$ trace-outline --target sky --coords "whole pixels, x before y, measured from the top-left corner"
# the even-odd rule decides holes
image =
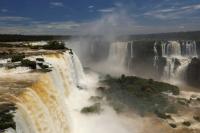
[[[50,34],[57,35],[80,34],[109,34],[113,33],[124,34],[141,34],[156,33],[200,30],[200,0],[0,0],[0,34]]]

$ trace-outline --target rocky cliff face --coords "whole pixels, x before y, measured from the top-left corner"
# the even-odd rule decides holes
[[[155,57],[154,49],[154,45],[155,41],[133,41],[133,42],[128,44],[127,51],[127,60],[125,60],[131,64],[131,65],[128,66],[130,71],[136,75],[139,75],[145,77],[152,78],[156,77],[156,70],[154,66],[154,55]],[[131,52],[133,56],[131,57]],[[158,61],[160,61],[159,59]]]
[[[198,58],[193,58],[190,64],[188,65],[187,70],[187,77],[186,75],[187,79],[186,77],[187,83],[189,83],[191,85],[196,86],[200,86],[200,59]]]
[[[197,52],[199,58],[200,56],[200,41],[195,42],[197,43]]]

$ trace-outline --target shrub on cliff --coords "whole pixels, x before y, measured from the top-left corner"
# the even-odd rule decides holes
[[[44,58],[36,58],[36,61],[44,62]]]
[[[11,56],[11,61],[14,62],[21,61],[24,57],[25,59],[25,54],[21,53],[18,53]]]
[[[36,62],[35,61],[31,61],[27,59],[25,59],[21,61],[21,65],[26,67],[30,67],[32,69],[36,69]]]
[[[49,41],[48,44],[43,46],[44,49],[54,50],[65,49],[65,45],[64,42],[56,41]]]
[[[49,68],[49,66],[42,63],[36,63],[42,68],[40,69],[45,69]]]
[[[5,130],[9,128],[11,128],[15,129],[16,127],[15,123],[13,119],[14,115],[11,113],[16,110],[16,107],[12,104],[0,104],[0,132]]]
[[[101,108],[100,103],[96,103],[90,106],[86,107],[84,107],[81,111],[81,113],[89,114],[90,113],[100,113],[101,112]]]

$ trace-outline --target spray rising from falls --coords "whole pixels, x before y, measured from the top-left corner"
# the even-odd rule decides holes
[[[162,50],[162,57],[166,58],[166,65],[164,69],[164,73],[163,78],[165,80],[172,80],[176,79],[180,80],[182,79],[180,78],[185,76],[183,75],[186,68],[191,61],[191,60],[193,57],[197,57],[196,44],[196,42],[194,41],[185,41],[181,42],[175,41],[170,41],[168,42],[162,42],[161,46]]]

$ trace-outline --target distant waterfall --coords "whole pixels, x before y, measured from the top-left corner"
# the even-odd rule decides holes
[[[190,62],[192,58],[197,56],[196,47],[196,42],[194,41],[187,41],[180,43],[182,42],[174,41],[170,41],[166,42],[162,42],[161,46],[162,50],[162,57],[165,57],[166,59],[166,65],[164,69],[163,79],[166,80],[176,79],[180,80],[181,76],[182,77],[181,73],[183,73],[185,69]]]
[[[175,41],[169,41],[168,43],[164,43],[162,46],[163,52],[162,50],[163,54],[162,52],[163,56],[173,56],[171,57],[176,56],[181,56],[181,44],[179,42]]]
[[[183,44],[183,49],[185,49],[183,52],[184,55],[187,56],[192,57],[192,56],[196,57],[197,55],[196,42],[194,41],[185,41],[187,42],[183,42],[182,46]]]
[[[122,66],[126,64],[125,63],[127,53],[127,49],[128,43],[126,42],[115,42],[110,45],[110,49],[109,53],[108,60],[109,61],[112,63],[114,64],[112,65],[118,65]]]
[[[134,43],[133,41],[129,42],[131,43],[131,58],[134,58],[134,51],[133,47]]]
[[[195,57],[197,56],[196,43],[195,41],[186,41],[182,42],[174,41],[170,41],[166,42],[162,42],[161,46],[162,48],[162,56],[165,57],[165,56],[168,57],[178,57],[176,56],[182,57],[180,56],[185,57],[183,56],[190,57]]]
[[[128,71],[131,72],[131,64],[134,57],[134,41],[131,41],[129,42],[130,46],[130,54],[128,58],[129,58],[128,61]]]
[[[153,64],[157,71],[158,67],[157,64],[158,60],[158,56],[159,58],[158,53],[157,46],[157,42],[155,40],[154,47],[154,55],[155,53],[154,58],[154,63]]]
[[[121,42],[117,41],[119,42],[114,42],[110,44],[109,53],[106,61],[105,61],[107,68],[108,73],[117,74],[117,75],[120,74],[120,75],[124,73],[125,75],[127,72],[127,61],[126,63],[127,54],[128,42]]]

